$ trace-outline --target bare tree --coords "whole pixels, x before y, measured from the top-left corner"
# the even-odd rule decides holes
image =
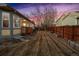
[[[47,27],[53,26],[54,21],[57,13],[56,9],[52,8],[54,7],[49,6],[45,8],[44,11],[44,15],[45,19],[44,17],[44,23],[43,24]],[[50,8],[49,9],[49,7],[50,7]]]
[[[42,14],[40,8],[41,7],[35,7],[35,10],[33,11],[31,11],[31,15],[36,18],[36,22],[38,23],[37,26],[40,27],[41,19]]]
[[[36,7],[35,10],[31,12],[32,15],[36,17],[36,22],[38,22],[38,28],[39,26],[47,28],[48,27],[53,26],[54,21],[57,13],[56,9],[54,8],[50,5],[42,8],[44,9],[42,10],[41,11],[40,7]],[[42,20],[44,21],[41,21]]]

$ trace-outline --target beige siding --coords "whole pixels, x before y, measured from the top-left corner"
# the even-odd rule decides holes
[[[21,29],[14,29],[13,31],[13,35],[20,34],[21,33]]]
[[[64,26],[67,25],[77,25],[77,20],[75,16],[74,15],[70,15],[62,21],[62,25]],[[77,15],[76,14],[76,16],[77,16]]]
[[[66,16],[65,15],[60,18],[56,23],[56,26],[63,26],[70,25],[70,26],[74,25],[78,25],[77,22],[77,17],[79,17],[79,13],[73,12],[72,12]]]
[[[10,30],[2,30],[2,34],[3,36],[7,36],[10,35]]]
[[[56,24],[56,26],[62,26],[62,20],[59,20]]]
[[[68,14],[65,14],[61,17],[60,17],[56,23],[56,26],[64,26],[62,24],[63,18]]]

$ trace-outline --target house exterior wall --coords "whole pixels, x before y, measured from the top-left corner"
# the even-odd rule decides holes
[[[3,41],[3,38],[8,38],[12,40],[13,37],[14,39],[14,36],[17,36],[21,34],[21,30],[22,22],[24,19],[23,17],[19,16],[16,14],[12,12],[0,10],[0,43],[2,39]],[[10,25],[9,23],[9,28],[6,28],[6,29],[1,26],[3,26],[2,23],[3,19],[2,18],[2,14],[3,12],[7,12],[11,15],[9,17],[10,21],[9,19]],[[13,15],[15,15],[19,17],[20,23],[20,27],[14,27],[14,20]],[[30,27],[30,22],[25,19],[26,20],[25,24],[26,22],[27,27]],[[17,22],[16,21],[16,23],[17,23]]]
[[[18,28],[18,29],[13,27],[13,17],[14,13],[12,12],[8,12],[10,14],[9,18],[10,16],[9,20],[10,18],[9,22],[10,22],[9,28],[6,29],[2,27],[2,12],[7,12],[7,11],[0,10],[0,40],[2,40],[2,38],[6,38],[7,37],[10,39],[12,39],[14,35],[20,35],[21,32],[20,29],[22,27]]]
[[[23,23],[26,23],[26,27],[29,27],[29,21],[27,21],[27,20],[22,18],[20,21],[20,22],[21,25],[19,26],[23,26]]]
[[[2,36],[8,36],[9,35],[10,37],[10,30],[2,30],[2,34],[1,32]]]
[[[75,16],[76,16],[78,15],[73,16],[75,15],[70,14],[69,16],[62,20],[62,25],[64,26],[69,25],[73,26],[71,25],[77,25],[77,20]]]
[[[57,23],[56,21],[56,26],[62,26],[62,19],[60,19]]]
[[[56,26],[67,26],[78,25],[77,22],[77,17],[79,17],[79,13],[74,12],[70,12],[72,13],[68,14],[67,18],[65,15],[60,18],[56,23]]]
[[[13,35],[16,35],[21,34],[21,29],[14,29],[13,31]]]
[[[62,23],[63,19],[65,15],[61,17],[56,21],[56,26],[63,26]]]

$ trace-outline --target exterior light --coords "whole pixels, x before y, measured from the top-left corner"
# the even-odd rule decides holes
[[[23,23],[23,26],[26,27],[26,23]]]
[[[22,20],[25,21],[27,20]]]

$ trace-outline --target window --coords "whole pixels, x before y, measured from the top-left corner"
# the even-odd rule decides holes
[[[20,18],[16,15],[14,15],[13,18],[13,27],[16,28],[20,28]]]
[[[7,12],[2,12],[2,28],[9,28],[10,24],[10,14]]]
[[[79,17],[77,17],[77,25],[79,25]]]

